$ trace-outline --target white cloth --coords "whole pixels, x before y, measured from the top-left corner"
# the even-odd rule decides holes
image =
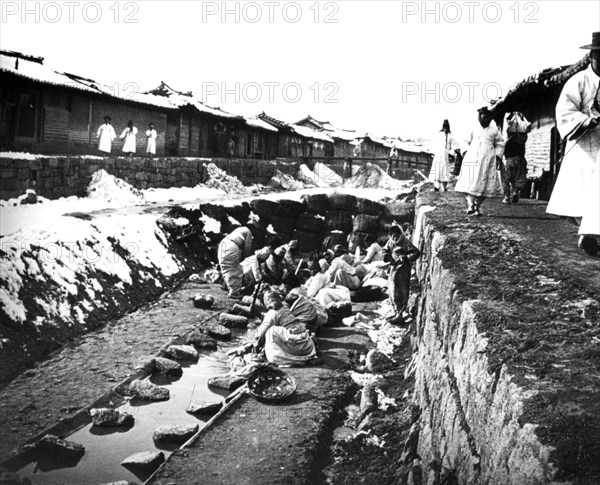
[[[584,214],[584,196],[588,184],[590,183],[600,145],[600,124],[588,131],[580,138],[579,130],[583,122],[600,114],[594,106],[594,101],[599,95],[600,78],[592,69],[590,65],[587,69],[576,74],[569,79],[563,88],[556,107],[557,128],[561,136],[569,139],[565,149],[565,153],[556,182],[547,209],[548,213],[565,216],[580,217]],[[575,139],[570,139],[573,134]]]
[[[105,123],[100,126],[97,131],[97,137],[99,140],[99,150],[106,153],[110,153],[112,146],[112,141],[116,138],[116,134],[111,124]]]
[[[436,138],[434,159],[432,163],[429,179],[434,182],[449,182],[452,177],[451,171],[454,169],[450,164],[449,159],[449,155],[454,153],[455,149],[459,149],[459,144],[452,134],[441,131]]]
[[[480,127],[472,132],[468,150],[464,158],[459,177],[454,191],[465,193],[474,196],[493,197],[502,195],[502,189],[500,171],[496,169],[496,157],[503,157],[505,142],[493,120],[486,129]]]
[[[582,219],[579,230],[579,235],[600,235],[600,149],[597,155],[595,166],[591,176],[590,182],[586,189],[586,193],[584,196],[584,201]]]
[[[122,151],[126,153],[135,153],[136,149],[136,136],[138,131],[136,127],[134,127],[131,129],[128,127],[123,130],[120,138],[125,140],[123,146]]]
[[[147,146],[146,153],[155,154],[156,154],[156,145],[157,133],[155,129],[150,129],[146,131],[147,142]]]
[[[315,275],[310,277],[305,284],[307,288],[307,295],[314,298],[320,304],[325,307],[331,302],[342,301],[351,301],[350,292],[348,288],[341,286],[336,286],[332,284],[328,275],[324,273],[318,273]]]
[[[246,227],[241,227],[236,229],[221,241],[218,248],[218,259],[222,275],[225,282],[229,289],[229,296],[240,296],[240,291],[243,284],[243,271],[241,263],[244,258],[251,253],[252,241],[252,236],[250,230]]]

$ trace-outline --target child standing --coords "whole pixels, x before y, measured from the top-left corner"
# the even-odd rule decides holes
[[[412,263],[418,259],[420,255],[420,251],[407,239],[401,227],[397,225],[393,225],[389,232],[389,239],[382,250],[385,262],[390,262],[390,267],[388,281],[388,287],[391,303],[395,313],[388,321],[393,324],[404,324],[403,312],[407,307],[409,296],[411,271]]]

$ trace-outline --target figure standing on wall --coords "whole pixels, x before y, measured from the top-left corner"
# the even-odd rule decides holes
[[[392,174],[392,165],[395,160],[396,162],[396,167],[398,161],[399,155],[398,150],[395,145],[392,145],[388,161],[387,171],[387,175],[391,176]]]
[[[527,135],[531,128],[531,124],[522,113],[517,110],[506,115],[504,126],[504,136],[506,141],[504,157],[505,161],[500,170],[502,178],[504,197],[503,204],[519,203],[520,194],[526,183],[527,167],[527,163],[525,158]]]
[[[124,129],[120,137],[124,142],[122,151],[129,156],[133,156],[136,151],[136,137],[138,130],[134,125],[132,120],[129,120],[127,128]]]
[[[455,157],[459,155],[459,146],[458,142],[451,132],[448,119],[443,120],[442,128],[438,134],[436,140],[435,153],[430,172],[429,178],[434,184],[435,190],[447,191],[447,186],[451,179],[454,168]]]
[[[156,146],[157,132],[153,123],[150,123],[146,132],[147,144],[146,152],[148,157],[153,157],[156,153]]]
[[[97,133],[97,137],[99,140],[99,144],[98,149],[102,152],[107,154],[111,154],[112,142],[116,137],[115,131],[111,124],[111,120],[110,116],[104,116],[104,123],[98,128]]]
[[[227,158],[233,158],[235,154],[235,142],[234,138],[233,133],[231,133],[227,144]]]
[[[472,132],[469,147],[464,158],[460,173],[454,191],[465,193],[467,202],[467,215],[481,216],[480,207],[485,198],[501,196],[502,188],[500,173],[505,142],[493,119],[492,113],[486,106],[478,110],[478,118],[480,127]]]

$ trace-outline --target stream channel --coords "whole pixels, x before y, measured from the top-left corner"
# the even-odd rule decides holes
[[[175,378],[153,374],[149,379],[152,383],[166,387],[170,392],[170,399],[162,402],[150,402],[134,399],[116,408],[134,415],[135,425],[129,428],[113,427],[96,427],[89,423],[63,438],[85,446],[85,455],[77,462],[60,462],[39,458],[24,465],[17,473],[37,484],[70,485],[95,485],[114,481],[127,480],[137,483],[146,481],[152,472],[136,468],[126,468],[120,464],[122,460],[135,453],[145,451],[163,451],[166,457],[180,446],[176,444],[153,441],[152,434],[156,428],[163,425],[186,424],[198,424],[201,429],[211,416],[193,415],[185,411],[190,402],[222,400],[229,395],[229,391],[207,387],[208,378],[226,374],[229,370],[230,357],[226,354],[227,350],[239,346],[255,332],[252,328],[248,330],[232,330],[232,340],[224,342],[219,340],[217,351],[199,350],[199,359],[197,363],[182,363],[183,376]]]

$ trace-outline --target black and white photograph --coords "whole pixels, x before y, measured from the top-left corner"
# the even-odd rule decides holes
[[[0,485],[600,485],[600,0],[387,0],[173,0],[0,1]]]

